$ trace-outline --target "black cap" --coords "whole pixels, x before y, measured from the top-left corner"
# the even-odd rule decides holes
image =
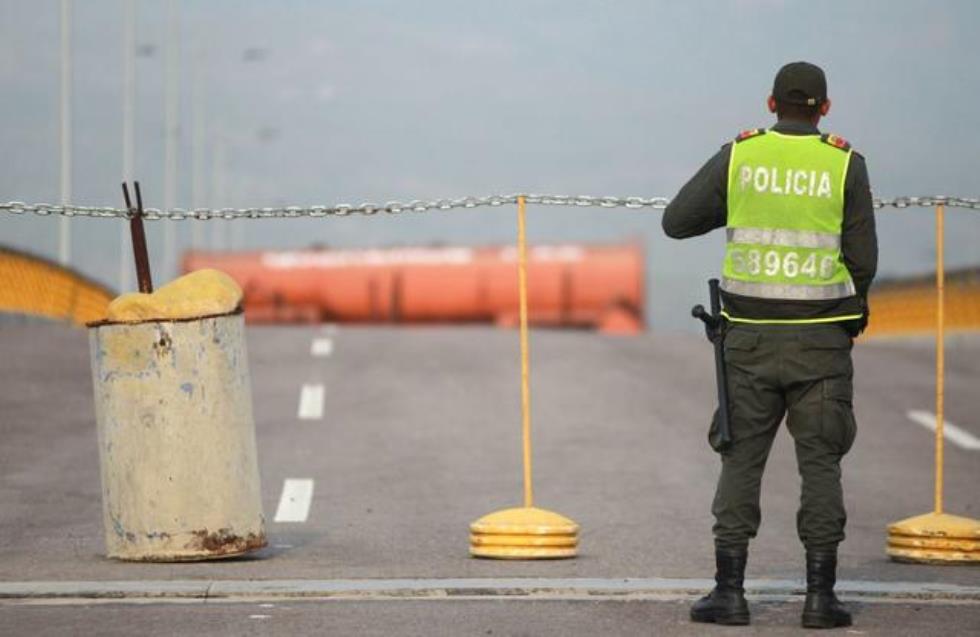
[[[822,104],[827,98],[827,86],[824,72],[820,67],[803,61],[788,63],[780,69],[774,79],[772,94],[778,102],[812,106]]]

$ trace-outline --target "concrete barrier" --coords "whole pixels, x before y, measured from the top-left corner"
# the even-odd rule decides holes
[[[123,323],[102,322],[90,324],[90,346],[100,453],[106,550],[109,557],[125,560],[156,561],[202,560],[242,554],[266,546],[243,319],[241,312],[193,319]]]

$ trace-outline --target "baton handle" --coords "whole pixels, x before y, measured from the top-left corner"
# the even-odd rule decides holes
[[[708,281],[709,287],[709,295],[711,315],[715,318],[715,320],[720,322],[721,312],[719,280],[715,278],[713,278]]]

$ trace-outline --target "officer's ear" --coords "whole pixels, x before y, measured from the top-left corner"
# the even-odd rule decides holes
[[[774,96],[770,95],[767,99],[767,105],[769,113],[777,113],[776,101]]]
[[[824,117],[829,113],[831,106],[831,100],[828,98],[821,103],[819,110],[821,116]]]

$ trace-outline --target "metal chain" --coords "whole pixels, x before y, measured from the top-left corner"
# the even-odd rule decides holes
[[[332,206],[295,206],[248,208],[189,209],[175,208],[168,210],[149,208],[143,212],[146,220],[186,220],[288,218],[360,215],[391,214],[437,210],[468,209],[516,204],[519,196],[524,196],[529,204],[560,206],[639,209],[645,208],[664,209],[670,200],[664,197],[604,197],[534,194],[521,195],[513,194],[427,200],[391,201],[384,204],[364,203],[357,205],[340,204]],[[43,203],[30,204],[13,201],[0,204],[0,212],[15,214],[32,213],[43,216],[54,215],[70,217],[129,218],[130,212],[123,208],[49,204]],[[933,207],[937,205],[980,210],[980,198],[937,196],[906,196],[891,198],[874,198],[875,209],[890,207],[898,209],[913,207]]]
[[[967,197],[956,197],[940,195],[933,196],[906,196],[889,199],[874,198],[874,207],[879,209],[885,207],[892,207],[900,209],[911,207],[934,207],[938,205],[943,205],[947,207],[954,207],[978,210],[980,207],[980,199]]]

